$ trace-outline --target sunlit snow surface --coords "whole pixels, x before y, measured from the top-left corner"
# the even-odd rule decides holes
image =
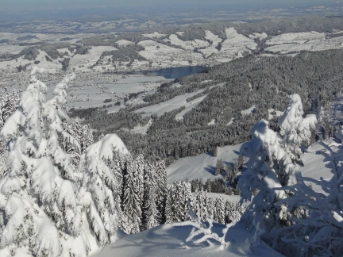
[[[262,243],[257,246],[251,247],[252,237],[244,228],[238,225],[229,229],[226,238],[227,244],[227,248],[223,250],[219,249],[218,243],[213,241],[211,246],[207,243],[203,243],[199,245],[194,244],[194,240],[202,236],[197,237],[192,240],[187,242],[186,240],[191,233],[193,227],[184,223],[177,225],[164,225],[133,235],[124,236],[116,242],[103,248],[100,252],[91,257],[110,257],[114,256],[137,257],[170,257],[174,256],[185,257],[203,257],[207,256],[226,257],[228,256],[233,257],[279,257],[283,256],[270,248],[266,244]],[[213,230],[220,235],[224,225],[215,224]]]
[[[182,158],[173,162],[167,169],[167,173],[168,183],[171,183],[176,180],[183,181],[187,180],[200,179],[204,182],[208,179],[212,179],[216,178],[215,173],[215,167],[218,159],[221,159],[224,163],[228,164],[229,163],[233,166],[234,162],[238,159],[239,151],[241,144],[238,145],[221,147],[217,147],[217,158],[209,154],[203,154],[192,157],[188,157]]]
[[[197,179],[202,179],[204,183],[208,179],[212,179],[216,178],[215,173],[215,168],[217,160],[220,159],[225,163],[231,163],[231,166],[238,159],[241,144],[238,145],[219,147],[218,148],[217,158],[209,154],[201,154],[196,156],[181,158],[173,162],[167,169],[168,183],[171,183],[176,180],[183,181]],[[309,177],[318,180],[322,177],[323,179],[328,180],[333,176],[332,169],[332,164],[333,156],[338,161],[343,161],[343,146],[333,140],[329,139],[330,140],[320,141],[313,144],[306,150],[302,157],[303,164],[305,165],[299,168],[304,178]],[[312,183],[311,182],[313,188],[317,191],[322,191],[321,188]]]

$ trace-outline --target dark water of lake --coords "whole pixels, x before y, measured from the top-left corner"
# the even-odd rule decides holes
[[[162,76],[167,79],[175,79],[183,77],[196,73],[204,72],[208,70],[208,67],[200,66],[189,66],[187,67],[181,67],[167,68],[154,71],[147,71],[141,72],[145,75],[156,76]]]

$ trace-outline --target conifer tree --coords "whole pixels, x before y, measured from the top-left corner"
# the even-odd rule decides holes
[[[215,207],[214,220],[219,223],[224,224],[225,224],[225,207],[224,202],[221,196],[219,196],[215,201]]]
[[[145,229],[149,229],[158,225],[159,224],[160,216],[159,211],[158,213],[156,202],[157,204],[157,179],[155,167],[150,164],[146,165],[144,180],[144,193],[143,220],[143,228]]]
[[[68,82],[72,79],[73,75],[67,77],[56,86],[53,99],[46,101],[43,94],[46,90],[46,86],[36,78],[36,73],[43,71],[35,66],[31,73],[30,85],[27,90],[22,94],[19,107],[6,122],[2,129],[1,134],[8,142],[8,159],[7,172],[0,182],[2,202],[0,208],[4,216],[4,221],[1,225],[1,249],[7,248],[14,253],[20,249],[26,249],[34,256],[65,256],[71,254],[85,256],[89,248],[83,237],[81,227],[82,211],[77,202],[77,183],[78,179],[70,163],[70,157],[63,149],[59,143],[66,138],[72,143],[76,140],[63,129],[63,120],[67,119],[63,107],[65,103],[65,91]],[[79,247],[71,249],[67,246],[72,243],[77,243]]]
[[[118,162],[124,162],[131,157],[128,151],[119,137],[114,134],[108,134],[99,141],[93,144],[87,148],[81,158],[80,168],[82,172],[82,184],[79,195],[79,200],[83,205],[83,209],[86,210],[88,220],[90,226],[94,232],[100,245],[104,245],[115,241],[118,236],[118,227],[120,227],[122,219],[122,213],[120,203],[121,192],[117,189],[121,186],[116,177],[116,172],[118,169]]]
[[[65,111],[67,83],[75,76],[70,74],[58,84],[54,91],[54,96],[50,101],[45,100],[44,93],[47,89],[44,83],[37,79],[36,74],[44,70],[35,67],[31,73],[30,86],[21,96],[19,107],[6,122],[1,131],[1,136],[7,140],[8,152],[6,173],[0,179],[0,210],[2,218],[0,222],[0,255],[10,253],[14,255],[19,252],[25,251],[28,256],[46,256],[51,257],[86,256],[98,249],[99,246],[112,242],[117,238],[116,213],[116,207],[113,194],[116,182],[106,160],[113,160],[113,147],[117,151],[128,154],[125,146],[117,136],[110,135],[101,142],[89,148],[82,157],[81,171],[72,164],[73,154],[66,151],[72,145],[80,152],[78,140],[66,128],[69,119]]]
[[[156,204],[159,215],[159,222],[162,224],[166,222],[165,210],[166,204],[167,190],[168,192],[167,181],[167,174],[166,170],[165,163],[164,161],[160,161],[155,164],[156,173],[155,171],[156,177],[156,186],[157,184],[156,191]]]
[[[127,168],[125,176],[124,174],[123,195],[123,199],[122,204],[123,214],[127,221],[124,228],[123,228],[126,233],[132,234],[140,232],[142,224],[142,213],[143,195],[144,191],[143,186],[144,163],[141,162],[141,157],[139,157],[134,160],[127,162]]]
[[[253,200],[241,219],[249,228],[254,230],[256,240],[268,234],[274,228],[282,225],[283,222],[281,218],[283,211],[281,207],[276,205],[276,202],[281,201],[289,197],[289,190],[285,190],[285,186],[291,186],[295,185],[301,181],[297,166],[295,161],[300,157],[301,150],[300,147],[308,142],[311,135],[311,129],[313,129],[317,119],[312,115],[302,118],[302,105],[299,95],[292,95],[290,105],[280,120],[281,131],[280,136],[269,128],[269,123],[262,119],[252,128],[252,139],[241,147],[241,153],[250,158],[242,175],[239,181],[242,199]]]

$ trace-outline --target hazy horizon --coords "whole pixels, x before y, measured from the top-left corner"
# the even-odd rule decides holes
[[[168,13],[182,13],[193,12],[197,13],[206,12],[217,12],[221,11],[230,12],[241,12],[256,11],[264,9],[283,8],[305,8],[310,6],[333,5],[341,5],[340,1],[332,0],[293,0],[285,1],[265,0],[215,0],[213,3],[208,0],[176,0],[167,2],[164,0],[147,0],[143,1],[135,0],[96,0],[98,1],[85,0],[0,0],[0,16],[2,16],[2,20],[29,19],[64,18],[78,18],[86,16],[104,16],[123,14],[145,14],[150,15]]]
[[[249,8],[249,6],[255,7],[258,6],[264,7],[268,5],[277,7],[280,6],[286,7],[306,5],[325,5],[338,3],[341,1],[333,0],[296,0],[280,1],[276,2],[275,0],[215,0],[211,2],[208,0],[174,0],[171,2],[167,2],[164,0],[146,0],[142,1],[138,0],[99,0],[95,1],[89,0],[0,0],[1,9],[6,11],[23,10],[38,8],[46,9],[57,8],[63,9],[68,8],[80,8],[103,7],[125,7],[150,6],[159,6],[161,9],[163,6],[176,5],[192,6],[194,7],[223,5],[229,7],[243,7]]]

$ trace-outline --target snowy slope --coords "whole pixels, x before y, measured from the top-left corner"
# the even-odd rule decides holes
[[[191,101],[194,102],[193,106],[188,103],[187,103],[186,99],[191,97],[204,91],[204,89],[202,89],[192,93],[187,93],[183,95],[177,96],[167,101],[157,104],[141,108],[134,111],[134,112],[139,113],[143,113],[142,116],[144,117],[148,117],[152,115],[152,114],[156,114],[160,116],[167,112],[177,109],[183,106],[186,106],[190,108],[195,106],[199,101]],[[178,118],[182,118],[180,117],[178,116]]]
[[[341,144],[329,139],[330,140],[321,141],[317,142],[310,146],[304,154],[302,159],[304,166],[300,168],[303,177],[314,178],[312,179],[320,180],[322,177],[324,180],[328,180],[333,177],[332,169],[333,167],[332,162],[334,157],[336,161],[343,161],[343,147]],[[314,190],[322,192],[322,189],[313,183],[311,183]]]
[[[238,145],[221,147],[217,147],[217,157],[212,156],[208,154],[202,154],[197,156],[191,157],[185,157],[173,162],[167,169],[167,173],[168,183],[171,183],[176,180],[182,181],[195,179],[199,179],[201,178],[204,182],[208,179],[214,179],[215,169],[216,163],[219,158],[225,163],[233,163],[238,159],[238,154],[241,144]]]
[[[96,254],[91,257],[107,257],[114,256],[137,257],[143,256],[150,257],[169,257],[173,256],[186,257],[203,257],[207,256],[226,257],[228,256],[233,257],[282,257],[283,255],[279,254],[263,243],[251,248],[252,236],[242,226],[238,225],[229,229],[225,239],[227,243],[226,249],[222,250],[217,242],[211,240],[212,246],[206,242],[196,245],[193,240],[199,238],[199,236],[192,240],[186,241],[192,231],[193,226],[186,222],[175,225],[162,225],[134,235],[128,235],[123,237],[113,244],[108,245]],[[225,227],[224,225],[214,224],[213,231],[221,235],[221,230]]]

